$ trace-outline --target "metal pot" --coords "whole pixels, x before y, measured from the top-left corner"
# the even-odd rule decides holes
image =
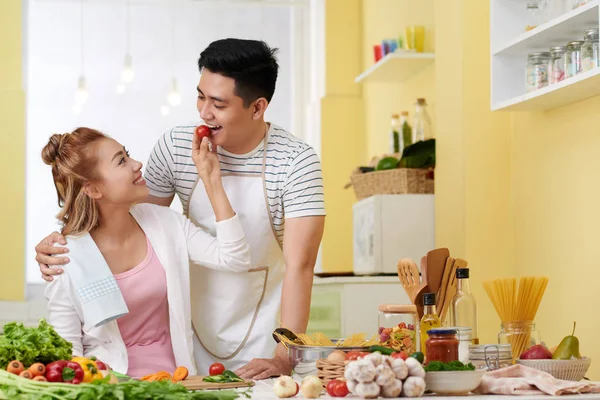
[[[294,372],[303,377],[310,375],[317,375],[316,361],[319,359],[323,359],[336,350],[341,350],[345,352],[356,351],[364,352],[369,350],[368,346],[347,347],[333,346],[318,346],[296,345],[288,345],[288,354],[289,360],[292,365]],[[339,339],[330,339],[335,342]]]

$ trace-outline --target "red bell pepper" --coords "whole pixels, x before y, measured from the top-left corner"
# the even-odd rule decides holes
[[[100,370],[104,370],[109,371],[110,369],[110,367],[105,363],[99,360],[94,356],[93,356],[89,358],[97,363],[96,364],[99,371]]]
[[[78,384],[82,382],[84,378],[84,372],[82,368],[78,363],[70,361],[60,360],[51,363],[46,366],[46,371],[45,376],[48,382],[60,382]]]

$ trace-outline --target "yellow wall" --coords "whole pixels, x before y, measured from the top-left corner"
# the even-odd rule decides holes
[[[0,252],[3,256],[2,265],[2,279],[0,279],[0,300],[22,300],[24,296],[25,264],[24,265],[25,214],[25,97],[22,85],[21,4],[21,0],[2,0],[0,5],[0,124],[2,131],[0,135],[0,146],[3,150],[0,159],[0,182],[2,182],[2,196],[0,196]]]

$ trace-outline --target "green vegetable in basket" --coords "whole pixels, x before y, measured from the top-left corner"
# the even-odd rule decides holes
[[[402,156],[398,166],[401,168],[434,168],[436,163],[435,152],[435,139],[429,139],[424,141],[420,141],[404,148]]]
[[[398,160],[394,157],[386,157],[382,159],[381,159],[378,164],[376,168],[377,171],[393,169],[397,168],[398,164]]]

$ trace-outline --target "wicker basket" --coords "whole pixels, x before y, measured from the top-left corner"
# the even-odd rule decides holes
[[[344,375],[345,367],[348,361],[332,361],[325,359],[320,359],[316,361],[317,370],[318,370],[317,374],[318,378],[322,381],[325,387],[329,381],[336,379],[343,379]]]
[[[529,367],[548,373],[558,379],[572,381],[579,381],[583,379],[591,363],[591,359],[587,358],[583,358],[579,360],[517,360],[517,363]]]
[[[434,180],[427,178],[429,170],[425,169],[407,168],[398,168],[396,169],[362,173],[353,173],[350,178],[353,187],[357,198],[359,200],[378,194],[430,194],[434,193]]]

